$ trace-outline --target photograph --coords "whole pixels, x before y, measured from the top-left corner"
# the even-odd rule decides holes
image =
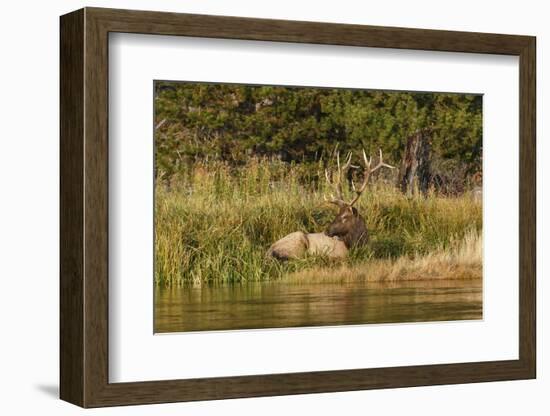
[[[154,333],[424,322],[482,320],[483,95],[472,93],[374,90],[312,86],[256,85],[165,80],[155,80],[154,87]]]

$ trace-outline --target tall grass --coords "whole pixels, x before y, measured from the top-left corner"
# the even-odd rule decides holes
[[[274,241],[293,231],[321,232],[334,217],[337,209],[323,201],[323,194],[331,192],[324,180],[321,164],[316,172],[309,168],[306,173],[300,165],[288,165],[279,161],[252,159],[244,166],[235,168],[221,162],[204,162],[195,164],[182,175],[172,180],[169,187],[159,182],[156,187],[155,226],[155,279],[158,284],[206,283],[256,281],[276,279],[310,269],[348,267],[379,259],[394,259],[424,255],[436,251],[444,251],[470,233],[480,233],[482,225],[482,208],[480,203],[467,194],[451,198],[432,195],[425,197],[407,197],[398,192],[392,184],[381,177],[374,181],[356,205],[366,221],[370,236],[369,245],[352,252],[344,262],[331,262],[323,258],[311,258],[283,263],[265,258],[265,252]]]

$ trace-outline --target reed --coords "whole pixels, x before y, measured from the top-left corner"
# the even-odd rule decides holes
[[[407,197],[395,189],[392,181],[382,177],[377,179],[356,205],[366,221],[370,236],[369,245],[351,252],[347,260],[336,262],[317,257],[283,263],[265,258],[266,249],[276,240],[293,231],[315,232],[322,231],[335,215],[335,208],[323,201],[323,194],[331,192],[323,179],[322,166],[289,165],[276,160],[251,159],[246,165],[234,167],[222,162],[200,162],[190,166],[183,175],[174,177],[168,185],[158,179],[155,193],[155,282],[162,285],[257,281],[285,278],[297,279],[331,275],[337,280],[336,271],[347,279],[360,274],[362,278],[383,280],[400,278],[407,273],[438,278],[444,275],[455,278],[479,274],[481,260],[474,250],[457,249],[464,240],[467,246],[481,244],[482,204],[467,193],[457,197],[442,197],[433,193],[427,196]],[[460,261],[468,263],[469,255],[474,260],[476,273],[448,272],[438,272],[439,266]]]

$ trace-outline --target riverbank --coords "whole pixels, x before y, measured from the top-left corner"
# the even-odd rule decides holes
[[[403,256],[396,259],[374,259],[367,262],[349,265],[345,264],[330,268],[322,267],[315,267],[291,274],[284,280],[295,283],[312,282],[333,283],[354,281],[371,282],[390,282],[482,279],[482,237],[476,232],[472,231],[459,241],[451,243],[450,247],[439,249],[423,255]]]
[[[401,279],[405,276],[431,276],[435,278],[462,278],[481,275],[481,259],[477,266],[446,259],[459,242],[471,234],[480,235],[482,227],[482,207],[480,201],[467,192],[459,196],[447,197],[433,193],[425,197],[408,197],[396,191],[394,177],[377,177],[355,206],[365,219],[369,234],[369,243],[360,249],[352,251],[345,261],[334,262],[318,257],[286,262],[266,260],[265,252],[273,242],[293,231],[322,232],[336,215],[335,206],[324,202],[323,197],[331,191],[325,183],[322,165],[317,172],[304,174],[300,165],[291,165],[276,161],[251,159],[245,166],[234,168],[221,162],[197,163],[182,177],[173,178],[169,186],[158,181],[155,194],[155,280],[158,285],[205,284],[260,281],[282,279],[321,278],[337,271],[343,280],[356,274],[379,280]]]

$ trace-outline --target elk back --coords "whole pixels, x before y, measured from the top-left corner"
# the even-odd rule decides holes
[[[294,232],[284,237],[272,244],[266,254],[269,257],[273,257],[281,260],[296,259],[302,258],[308,255],[326,256],[334,259],[339,258],[343,258],[347,256],[348,250],[344,242],[336,238],[327,236],[325,233],[312,233]]]

